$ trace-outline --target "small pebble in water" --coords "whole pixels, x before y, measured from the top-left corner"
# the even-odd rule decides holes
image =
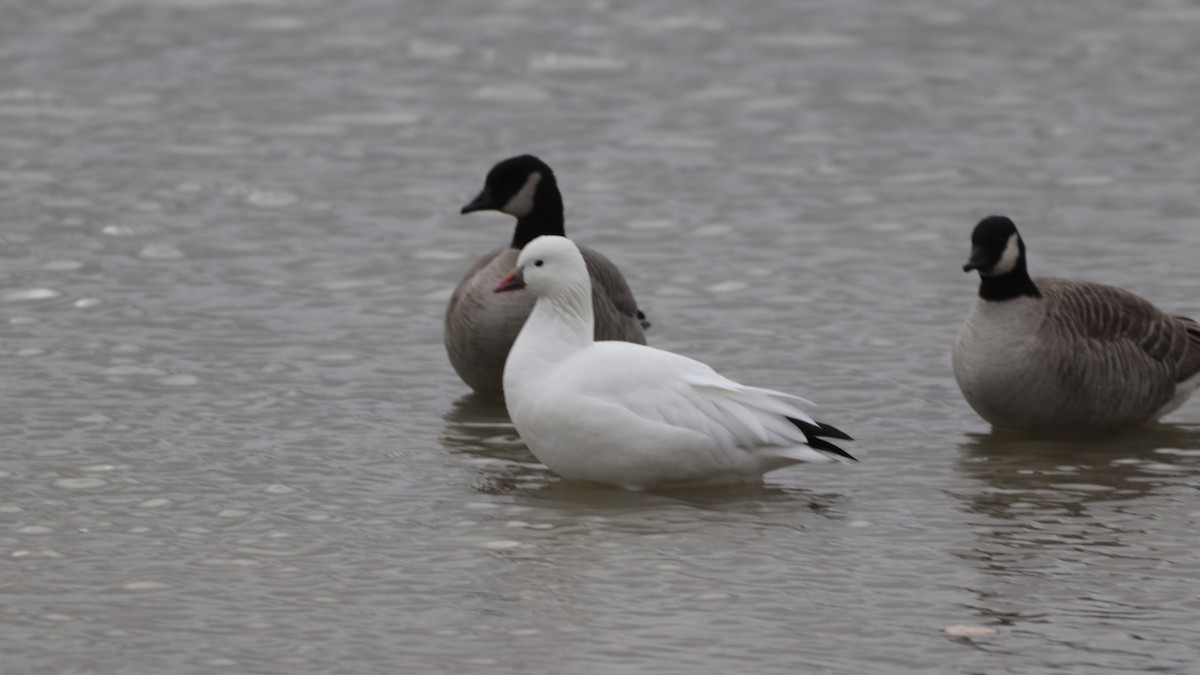
[[[0,295],[0,301],[7,302],[17,302],[48,299],[60,297],[62,293],[56,290],[48,288],[34,288],[30,289],[22,289],[7,291]]]
[[[56,480],[53,486],[65,489],[89,489],[101,487],[108,484],[108,481],[98,478],[84,477],[86,478],[69,478]]]
[[[998,630],[991,627],[979,625],[963,625],[962,624],[948,626],[943,629],[943,632],[948,635],[958,637],[975,637],[992,636],[998,634]]]
[[[124,585],[123,588],[126,590],[136,591],[155,590],[170,588],[170,585],[161,582],[151,581],[136,581]]]
[[[521,546],[520,542],[513,540],[493,540],[491,541],[483,542],[478,544],[479,547],[490,550],[509,550]]]

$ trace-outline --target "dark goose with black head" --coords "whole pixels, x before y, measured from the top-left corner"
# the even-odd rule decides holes
[[[1133,293],[1107,285],[1045,277],[1031,278],[1027,270],[1026,247],[1012,220],[1000,215],[980,220],[973,233],[971,257],[962,270],[977,270],[981,277],[979,297],[957,334],[953,349],[953,369],[962,393],[973,409],[994,426],[1025,431],[1075,431],[1132,428],[1151,422],[1181,406],[1200,385],[1200,326],[1193,319],[1167,314]]]

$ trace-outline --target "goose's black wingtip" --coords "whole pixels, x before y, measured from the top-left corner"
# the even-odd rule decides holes
[[[804,433],[808,445],[814,449],[839,456],[855,462],[859,461],[843,449],[828,441],[824,437],[846,440],[853,440],[849,435],[833,426],[817,422],[815,424],[789,417],[788,420]]]
[[[826,437],[847,440],[854,440],[853,438],[844,432],[837,428],[827,424],[817,422],[820,431],[819,435]]]

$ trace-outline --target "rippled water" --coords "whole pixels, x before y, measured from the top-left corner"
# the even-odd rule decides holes
[[[962,402],[949,370],[949,342],[973,298],[975,280],[959,271],[975,220],[1002,211],[1024,228],[1033,270],[1123,285],[1174,311],[1200,316],[1200,154],[1200,5],[1186,1],[1061,3],[850,0],[762,4],[499,1],[100,0],[11,5],[0,28],[0,655],[7,673],[709,672],[1186,672],[1196,667],[1200,568],[1200,404],[1193,402],[1150,431],[1052,442],[993,434]],[[694,356],[743,381],[794,391],[822,403],[822,417],[855,434],[860,465],[783,469],[759,487],[642,495],[560,483],[525,451],[501,408],[467,397],[441,351],[443,303],[472,257],[509,238],[511,223],[496,214],[456,215],[495,160],[534,151],[555,166],[568,203],[568,232],[618,261],[653,322],[651,344]]]

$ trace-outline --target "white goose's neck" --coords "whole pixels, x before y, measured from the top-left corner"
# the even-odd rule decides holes
[[[506,397],[511,397],[523,384],[533,382],[563,360],[594,343],[594,320],[590,288],[573,286],[553,295],[539,298],[519,334],[507,358],[504,373],[504,386]]]

